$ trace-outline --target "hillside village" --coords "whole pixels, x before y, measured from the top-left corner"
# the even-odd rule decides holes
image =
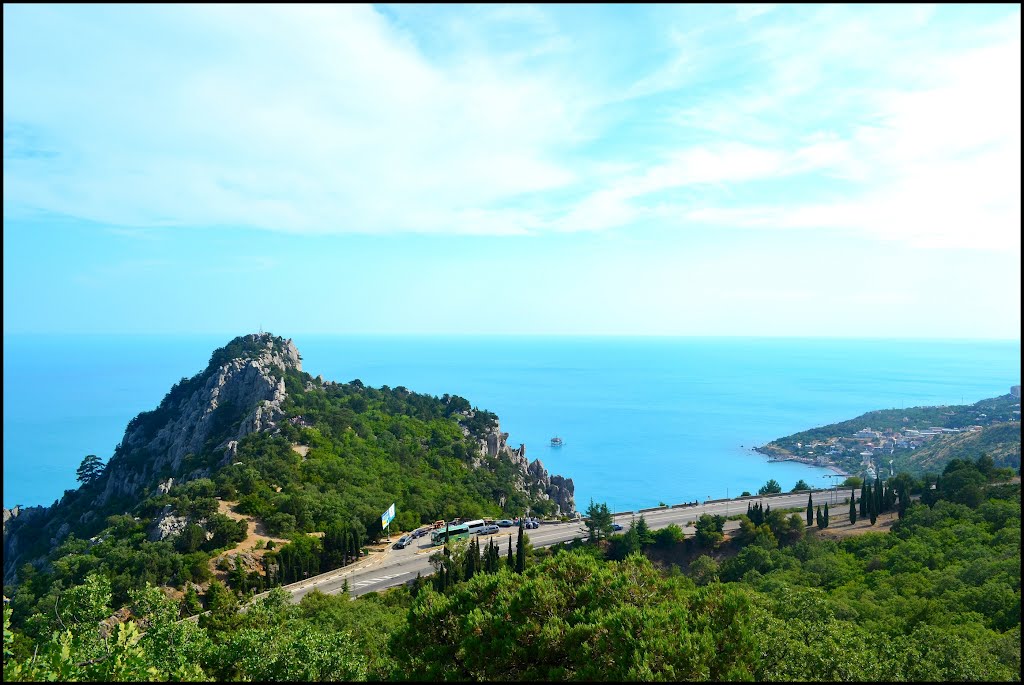
[[[980,440],[983,431],[1016,423],[1016,465],[1019,465],[1020,385],[1013,385],[1008,395],[978,402],[974,405],[919,407],[908,410],[886,410],[871,412],[853,420],[809,430],[779,439],[755,450],[769,456],[771,461],[795,461],[831,469],[839,473],[864,477],[872,481],[876,476],[884,477],[915,463],[915,452],[933,451],[951,443],[954,438],[975,433]]]

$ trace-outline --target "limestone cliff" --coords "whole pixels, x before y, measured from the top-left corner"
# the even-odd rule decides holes
[[[198,454],[206,448],[224,451],[226,460],[232,457],[237,441],[250,433],[271,429],[283,415],[281,406],[286,396],[284,379],[280,370],[287,368],[301,369],[300,356],[292,341],[275,338],[269,334],[252,334],[236,340],[246,352],[244,356],[227,360],[190,382],[194,389],[189,393],[170,393],[155,413],[161,412],[166,421],[155,429],[145,421],[133,420],[107,469],[105,488],[96,501],[99,506],[117,496],[134,496],[162,474],[190,477],[198,474],[182,474],[185,457],[190,454]],[[217,445],[207,445],[211,437],[217,441]]]
[[[526,448],[523,443],[517,448],[512,448],[506,443],[510,434],[501,431],[500,424],[496,420],[492,427],[482,436],[478,436],[478,443],[481,457],[495,457],[510,460],[517,472],[515,486],[519,490],[546,500],[551,500],[556,506],[556,515],[571,515],[575,513],[574,486],[572,479],[556,475],[550,476],[539,459],[529,462],[526,457]]]

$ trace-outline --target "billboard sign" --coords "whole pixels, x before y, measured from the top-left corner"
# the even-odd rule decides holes
[[[394,503],[381,515],[382,528],[386,527],[395,516],[395,505]]]

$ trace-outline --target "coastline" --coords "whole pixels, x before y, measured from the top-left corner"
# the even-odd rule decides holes
[[[775,463],[783,461],[789,461],[796,462],[811,466],[828,469],[839,475],[849,477],[852,475],[847,472],[836,464],[830,462],[826,463],[817,463],[815,460],[804,457],[798,456],[777,448],[771,448],[767,446],[752,447],[751,450],[768,457],[768,463]]]

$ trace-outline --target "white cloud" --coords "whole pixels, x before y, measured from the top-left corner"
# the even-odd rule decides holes
[[[994,26],[942,32],[934,8],[854,9],[830,6],[801,10],[742,6],[725,30],[731,42],[719,51],[712,21],[656,27],[671,48],[662,62],[620,78],[621,89],[594,90],[616,63],[572,64],[575,35],[565,35],[543,7],[470,8],[431,27],[433,41],[454,40],[441,59],[423,48],[423,37],[369,6],[137,7],[125,13],[5,9],[5,146],[4,215],[41,209],[121,226],[240,226],[292,232],[415,232],[512,234],[613,229],[649,223],[773,229],[824,228],[923,246],[960,246],[999,249],[1020,245],[1020,13]],[[618,145],[616,125],[645,132],[638,146]],[[36,34],[7,28],[36,15]],[[745,192],[770,182],[777,199]],[[502,46],[489,51],[483,35],[500,37]]]
[[[242,10],[217,6],[181,9],[196,26],[194,33],[224,44],[220,59],[186,60],[144,44],[158,16],[144,16],[147,27],[134,43],[120,35],[151,69],[144,80],[135,70],[88,70],[81,83],[50,92],[24,80],[5,88],[5,127],[24,118],[59,147],[60,161],[42,169],[36,162],[5,159],[5,212],[38,207],[118,225],[215,224],[251,226],[284,231],[458,231],[466,214],[512,196],[557,188],[574,180],[573,171],[555,162],[552,151],[571,138],[577,113],[568,93],[543,77],[499,69],[477,55],[445,71],[436,67],[372,8],[343,6],[252,7]],[[108,98],[89,95],[98,86]],[[69,116],[66,106],[74,104],[76,116]]]

